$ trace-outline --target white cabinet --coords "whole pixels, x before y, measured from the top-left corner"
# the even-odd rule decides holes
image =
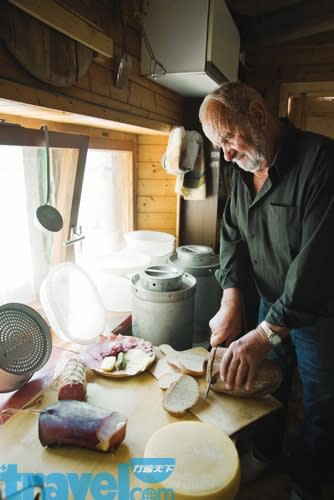
[[[227,80],[236,82],[238,75],[240,40],[238,31],[224,0],[146,0],[144,7],[144,14],[143,19],[144,29],[155,58],[166,68],[166,74],[156,78],[157,82],[185,96],[201,97],[213,89],[220,83]],[[146,45],[142,41],[141,60],[141,73],[152,79],[153,70],[152,59]]]

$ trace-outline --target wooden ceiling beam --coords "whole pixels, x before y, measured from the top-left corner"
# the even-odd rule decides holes
[[[271,13],[256,19],[254,22],[254,31],[256,42],[273,45],[272,44],[288,42],[315,35],[329,31],[334,30],[334,4],[333,0],[319,0],[315,3],[314,0],[306,0],[300,4]]]
[[[113,53],[113,40],[81,18],[57,3],[55,0],[9,0],[10,3],[42,22],[82,44],[107,57],[112,57]]]

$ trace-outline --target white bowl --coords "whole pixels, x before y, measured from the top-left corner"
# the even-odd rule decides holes
[[[103,258],[99,260],[99,268],[107,273],[113,274],[116,276],[131,277],[132,275],[141,271],[146,267],[150,265],[151,261],[151,257],[142,253],[133,251],[133,250],[125,248],[119,252],[110,255]]]
[[[137,230],[137,231],[128,232],[124,235],[126,242],[127,247],[147,254],[148,255],[155,255],[159,254],[162,255],[174,250],[175,238],[172,234],[156,231]]]
[[[118,312],[131,312],[132,308],[132,304],[131,283],[130,279],[110,273],[102,272],[97,272],[94,276],[100,296],[101,296],[105,309],[108,310]]]

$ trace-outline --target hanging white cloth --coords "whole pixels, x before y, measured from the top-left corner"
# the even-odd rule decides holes
[[[206,198],[205,165],[203,138],[197,131],[187,131],[182,127],[174,127],[170,133],[166,150],[161,161],[162,165],[167,172],[176,176],[175,192],[181,195],[185,200],[202,200]]]

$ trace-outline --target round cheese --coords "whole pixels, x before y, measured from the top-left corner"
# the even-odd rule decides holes
[[[167,479],[161,483],[161,488],[173,488],[175,500],[232,500],[236,498],[239,489],[240,475],[238,454],[233,442],[226,434],[212,426],[201,422],[192,422],[186,421],[167,425],[152,435],[146,446],[144,454],[145,458],[175,458],[175,469]]]

